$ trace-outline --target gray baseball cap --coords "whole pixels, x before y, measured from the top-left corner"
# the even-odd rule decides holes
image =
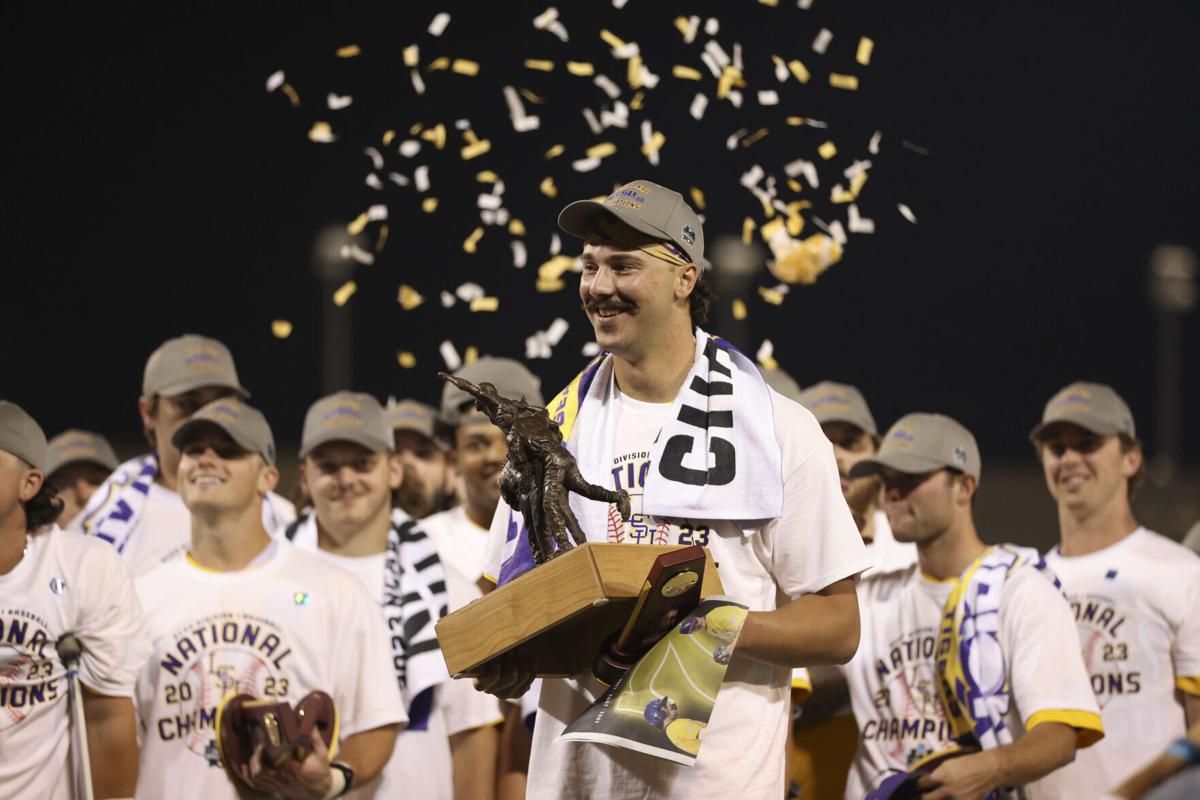
[[[950,467],[980,480],[981,470],[981,456],[974,436],[963,426],[952,418],[940,414],[914,413],[905,416],[895,423],[884,436],[878,453],[873,457],[861,460],[851,468],[850,475],[855,478],[879,473],[885,467],[904,473],[919,474]]]
[[[801,394],[799,402],[812,412],[819,423],[834,422],[845,422],[855,425],[873,436],[878,436],[877,425],[861,392],[855,386],[828,381],[822,381],[812,386]]]
[[[1045,428],[1056,423],[1069,423],[1077,425],[1099,436],[1123,434],[1136,439],[1133,416],[1126,402],[1108,385],[1085,382],[1075,382],[1056,393],[1045,406],[1042,421],[1031,430],[1030,439],[1035,441]]]
[[[801,402],[802,390],[799,384],[790,374],[778,367],[770,369],[760,367],[760,371],[767,385],[783,396],[796,402]]]
[[[111,445],[105,437],[93,432],[76,429],[70,429],[59,434],[48,442],[48,461],[45,473],[49,476],[70,463],[87,462],[97,464],[111,471],[115,469],[120,463]]]
[[[597,231],[596,220],[599,215],[608,213],[635,230],[655,238],[672,242],[686,253],[690,261],[700,267],[705,263],[703,229],[699,217],[679,193],[649,181],[637,180],[626,183],[602,201],[584,200],[571,203],[560,212],[557,223],[566,233],[585,239]]]
[[[214,425],[223,431],[236,443],[245,450],[258,454],[269,464],[274,465],[276,452],[272,433],[263,413],[239,399],[230,397],[216,400],[198,410],[178,428],[172,438],[172,444],[181,449],[194,434],[207,426]]]
[[[4,400],[0,400],[0,449],[18,457],[36,469],[45,471],[48,460],[48,446],[44,432],[35,420],[17,404]]]
[[[234,361],[229,349],[222,343],[214,339],[192,334],[185,334],[164,342],[150,355],[145,366],[142,394],[147,395],[159,395],[174,396],[205,386],[227,387],[234,390],[246,400],[251,394],[240,385]]]
[[[521,363],[512,359],[485,356],[459,369],[453,375],[479,385],[485,382],[493,384],[501,396],[518,400],[523,397],[530,405],[541,406],[545,404],[540,388],[540,380]],[[444,422],[451,425],[460,424],[464,417],[472,413],[471,407],[463,410],[463,405],[475,399],[469,394],[447,382],[443,390],[440,413]]]
[[[434,437],[437,412],[433,407],[412,399],[405,399],[387,405],[384,411],[385,420],[393,432],[400,430],[411,430],[432,439]]]
[[[341,391],[319,399],[309,409],[306,415],[301,440],[300,457],[304,458],[318,446],[335,441],[343,441],[358,444],[373,453],[394,450],[394,441],[390,427],[385,420],[383,407],[371,394]]]

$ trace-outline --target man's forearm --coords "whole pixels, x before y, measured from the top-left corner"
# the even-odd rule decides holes
[[[836,582],[817,593],[803,596],[774,611],[749,613],[741,630],[735,652],[738,657],[751,659],[785,668],[839,664],[848,662],[857,650],[859,639],[859,611],[853,578]]]
[[[397,734],[398,726],[390,725],[361,732],[347,738],[342,744],[334,760],[345,764],[353,770],[355,785],[362,785],[376,777],[387,763],[393,751]]]
[[[93,788],[96,799],[132,797],[136,788],[138,769],[138,753],[134,707],[130,699],[102,696],[85,689],[82,693]]]
[[[454,734],[450,738],[453,766],[453,792],[455,800],[494,800],[499,740],[498,726],[489,725]]]
[[[997,760],[997,777],[996,786],[1022,786],[1040,779],[1057,769],[1072,762],[1075,754],[1077,737],[1076,730],[1062,723],[1045,722],[1036,726],[1014,743],[997,748],[992,752]]]

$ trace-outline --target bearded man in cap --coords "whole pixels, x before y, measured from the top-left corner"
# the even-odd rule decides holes
[[[726,593],[750,608],[710,722],[701,735],[697,762],[689,769],[625,749],[555,742],[565,727],[580,716],[605,689],[588,674],[543,681],[529,769],[528,797],[694,798],[782,797],[790,675],[793,667],[844,662],[853,655],[859,637],[854,577],[870,564],[840,491],[832,450],[809,412],[770,389],[752,360],[702,329],[712,297],[703,273],[704,235],[699,218],[678,193],[643,179],[623,185],[602,202],[582,201],[569,205],[559,216],[560,228],[584,240],[579,298],[603,353],[547,406],[586,479],[629,494],[634,513],[627,521],[606,504],[573,496],[571,506],[590,541],[638,544],[703,545],[713,552]],[[493,520],[487,573],[504,583],[532,566],[520,515],[501,502]],[[477,681],[481,687],[501,695],[523,692],[532,677],[525,665],[504,657]]]
[[[163,342],[149,357],[145,366],[142,391],[137,403],[145,435],[152,452],[121,464],[96,492],[68,527],[100,538],[114,545],[134,577],[186,551],[189,539],[190,515],[178,492],[179,452],[173,443],[174,433],[196,410],[217,399],[229,397],[249,398],[249,392],[241,386],[231,353],[223,343],[207,337],[187,334]],[[268,531],[278,530],[296,517],[293,504],[271,491],[263,499],[262,520]]]
[[[404,399],[397,402],[390,401],[385,409],[385,416],[393,434],[395,454],[400,458],[403,469],[402,481],[395,497],[395,504],[413,519],[421,519],[455,506],[456,476],[449,451],[449,445],[438,433],[438,414],[434,408],[416,400]]]
[[[1200,564],[1200,555],[1138,524],[1131,506],[1144,470],[1143,454],[1129,407],[1111,386],[1077,381],[1059,391],[1046,404],[1041,422],[1030,432],[1049,491],[1057,506],[1061,542],[1047,554],[1047,561],[1060,577],[1075,614],[1081,648],[1108,735],[1098,747],[1090,749],[1051,779],[1073,796],[1101,796],[1122,782],[1175,741],[1183,739],[1188,726],[1200,720]]]

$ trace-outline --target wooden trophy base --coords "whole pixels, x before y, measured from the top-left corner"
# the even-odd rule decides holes
[[[682,548],[673,546],[586,543],[535,568],[436,622],[436,633],[451,676],[458,677],[477,675],[489,661],[510,650],[519,650],[540,677],[567,677],[590,669],[605,640],[625,625],[657,556]],[[720,595],[724,592],[711,553],[706,548],[701,597]]]

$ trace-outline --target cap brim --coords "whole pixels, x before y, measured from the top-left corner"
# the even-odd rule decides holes
[[[303,459],[318,447],[333,442],[345,442],[358,445],[373,453],[388,452],[394,450],[394,441],[382,441],[372,436],[366,431],[360,428],[353,429],[334,429],[313,437],[310,441],[303,442],[298,456]]]
[[[208,379],[203,376],[196,376],[158,388],[153,394],[170,397],[182,394],[199,388],[210,387],[226,388],[236,392],[244,400],[249,400],[251,396],[250,392],[239,385]]]
[[[182,449],[183,443],[195,432],[207,426],[213,427],[223,432],[240,447],[248,452],[259,453],[256,444],[245,441],[224,425],[214,420],[206,418],[197,419],[193,418],[186,421],[177,429],[171,439],[172,444],[178,449]]]
[[[1086,415],[1071,415],[1043,421],[1030,430],[1029,438],[1031,442],[1035,442],[1045,431],[1056,426],[1069,425],[1081,428],[1095,435],[1105,437],[1123,432],[1120,427],[1100,419]]]
[[[670,235],[638,218],[626,209],[618,206],[606,206],[600,202],[589,200],[572,202],[562,210],[558,217],[558,225],[565,232],[581,239],[587,239],[595,229],[595,220],[599,215],[607,213],[611,214],[627,226],[643,234],[659,239],[674,241]]]
[[[921,474],[950,467],[949,465],[934,459],[911,453],[894,452],[890,453],[882,453],[872,458],[861,460],[850,469],[850,477],[855,478],[879,474],[883,469],[887,468],[906,474]]]

